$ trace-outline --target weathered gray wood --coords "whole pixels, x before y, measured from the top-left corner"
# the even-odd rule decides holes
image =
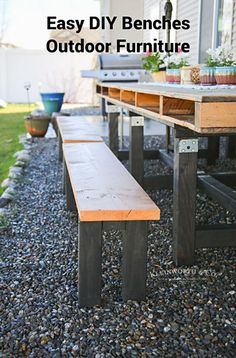
[[[67,176],[66,169],[67,171],[65,160],[63,157],[63,169],[62,184],[62,191],[65,196],[66,190],[66,174]]]
[[[195,203],[196,199],[197,165],[197,152],[193,153],[179,153],[179,143],[181,139],[184,139],[192,136],[192,133],[187,131],[186,132],[175,130],[174,147],[175,147],[174,158],[174,169],[173,202],[173,251],[174,261],[177,266],[184,265],[192,265],[194,262],[195,234]]]
[[[169,152],[169,148],[171,144],[171,138],[170,127],[168,126],[166,126],[166,151]]]
[[[130,121],[130,126],[129,130],[130,132],[129,136],[130,138],[129,159],[129,164],[130,172],[132,175],[141,186],[143,185],[144,169],[144,155],[143,151],[144,141],[144,129],[142,125],[138,126],[132,126],[132,116],[138,116],[134,113],[129,111]]]
[[[119,230],[125,230],[125,225],[126,225],[125,221],[104,221],[102,227],[102,228],[104,231]]]
[[[102,222],[79,222],[79,257],[79,280],[78,284],[79,290],[79,303],[80,307],[88,307],[101,304],[101,286],[102,264]]]
[[[230,171],[228,172],[210,173],[210,175],[224,184],[228,186],[236,187],[236,171]]]
[[[147,254],[147,222],[143,221],[135,221],[131,222],[126,222],[126,230],[124,234],[123,247],[122,274],[123,278],[122,293],[122,297],[125,301],[131,299],[140,301],[145,299],[146,293]]]
[[[169,153],[165,150],[161,149],[159,150],[158,151],[158,159],[159,159],[165,163],[167,165],[172,168],[173,167],[174,159],[173,155],[170,151]]]
[[[144,159],[151,159],[149,160],[159,159],[159,151],[157,150],[143,150]],[[129,151],[127,150],[119,150],[118,155],[118,159],[123,160],[129,160]]]
[[[236,245],[236,225],[231,224],[233,225],[213,225],[201,226],[196,228],[196,248],[209,248],[216,247],[214,248],[221,247],[235,247]]]
[[[229,135],[228,142],[228,157],[231,158],[236,158],[236,136],[234,135],[230,136]]]
[[[146,177],[144,177],[144,180],[143,185],[145,189],[153,190],[157,190],[166,189],[172,190],[173,186],[173,175],[157,175],[157,176],[150,177],[152,176]]]
[[[60,131],[58,131],[58,143],[59,153],[58,155],[59,161],[62,161],[63,157],[62,140],[62,138],[60,132]]]
[[[63,184],[66,197],[66,204],[67,210],[75,212],[77,211],[76,204],[73,192],[69,175],[66,163],[64,162],[63,169],[63,173],[64,181],[63,179],[64,185]]]
[[[214,136],[212,137],[208,137],[208,141],[207,158],[207,163],[210,165],[214,165],[216,161],[219,157],[219,149],[220,137],[218,136]]]
[[[198,178],[198,182],[200,189],[202,189],[212,198],[218,202],[224,207],[235,214],[236,214],[236,195],[235,190],[227,186],[216,179],[209,175],[199,175]]]
[[[108,113],[108,117],[109,135],[109,146],[113,153],[117,156],[118,156],[119,145],[118,126],[118,121],[119,113]]]

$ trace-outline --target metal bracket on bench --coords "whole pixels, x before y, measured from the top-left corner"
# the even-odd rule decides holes
[[[144,126],[144,117],[142,116],[131,116],[130,119],[130,123],[132,127],[139,126]]]
[[[106,104],[106,112],[109,113],[120,113],[121,109],[119,106],[114,105],[110,105]]]
[[[194,139],[183,139],[179,141],[179,152],[182,153],[191,153],[198,152],[198,139],[192,138]]]

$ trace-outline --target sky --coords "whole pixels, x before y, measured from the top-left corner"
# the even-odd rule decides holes
[[[91,16],[99,16],[100,12],[100,4],[99,0],[0,0],[0,38],[1,36],[1,29],[5,28],[4,33],[3,42],[12,43],[24,48],[35,49],[45,49],[46,42],[49,37],[50,32],[46,27],[46,20],[47,16],[57,16],[58,19],[85,19]]]

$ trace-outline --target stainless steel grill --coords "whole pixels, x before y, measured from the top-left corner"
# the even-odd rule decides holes
[[[82,77],[95,78],[103,82],[137,82],[142,74],[146,71],[142,69],[142,60],[143,54],[131,54],[133,55],[125,54],[102,54],[98,56],[98,60],[99,70],[95,70],[81,71]]]

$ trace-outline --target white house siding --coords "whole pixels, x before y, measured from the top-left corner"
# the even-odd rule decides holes
[[[189,30],[180,30],[176,31],[176,42],[187,42],[191,45],[190,58],[190,63],[198,63],[199,40],[200,22],[199,16],[199,12],[200,0],[177,0],[177,19],[183,20],[184,19],[189,19],[191,27]]]
[[[190,20],[191,26],[191,30],[185,30],[171,31],[171,42],[186,42],[190,43],[191,48],[190,57],[190,63],[198,63],[199,31],[199,26],[200,22],[199,17],[199,12],[200,0],[172,0],[173,10],[173,19],[178,19],[182,20],[186,18]],[[161,18],[164,14],[164,8],[166,1],[164,0],[144,0],[144,17],[148,19]],[[160,40],[165,41],[166,37],[166,33],[163,29],[159,31],[144,31],[144,41],[150,41],[153,37],[157,37]],[[152,35],[155,34],[155,36]]]
[[[122,30],[121,25],[121,16],[129,16],[135,19],[142,19],[144,16],[144,0],[131,0],[133,1],[125,0],[101,0],[101,16],[111,16],[109,17],[117,16],[117,20],[112,31],[108,30],[103,30],[101,35],[103,41],[110,42],[112,43],[112,49],[115,53],[116,47],[117,39],[124,39],[128,42],[135,43],[140,42],[143,37],[143,30],[138,31],[134,29],[126,30]]]
[[[234,0],[233,16],[232,27],[232,45],[234,49],[234,50],[236,54],[236,0]]]
[[[144,9],[144,19],[152,19],[150,20],[158,19],[159,17],[160,9],[159,4],[159,0],[145,0]],[[160,38],[160,32],[156,30],[144,30],[144,42],[148,42],[153,40],[153,38]]]

